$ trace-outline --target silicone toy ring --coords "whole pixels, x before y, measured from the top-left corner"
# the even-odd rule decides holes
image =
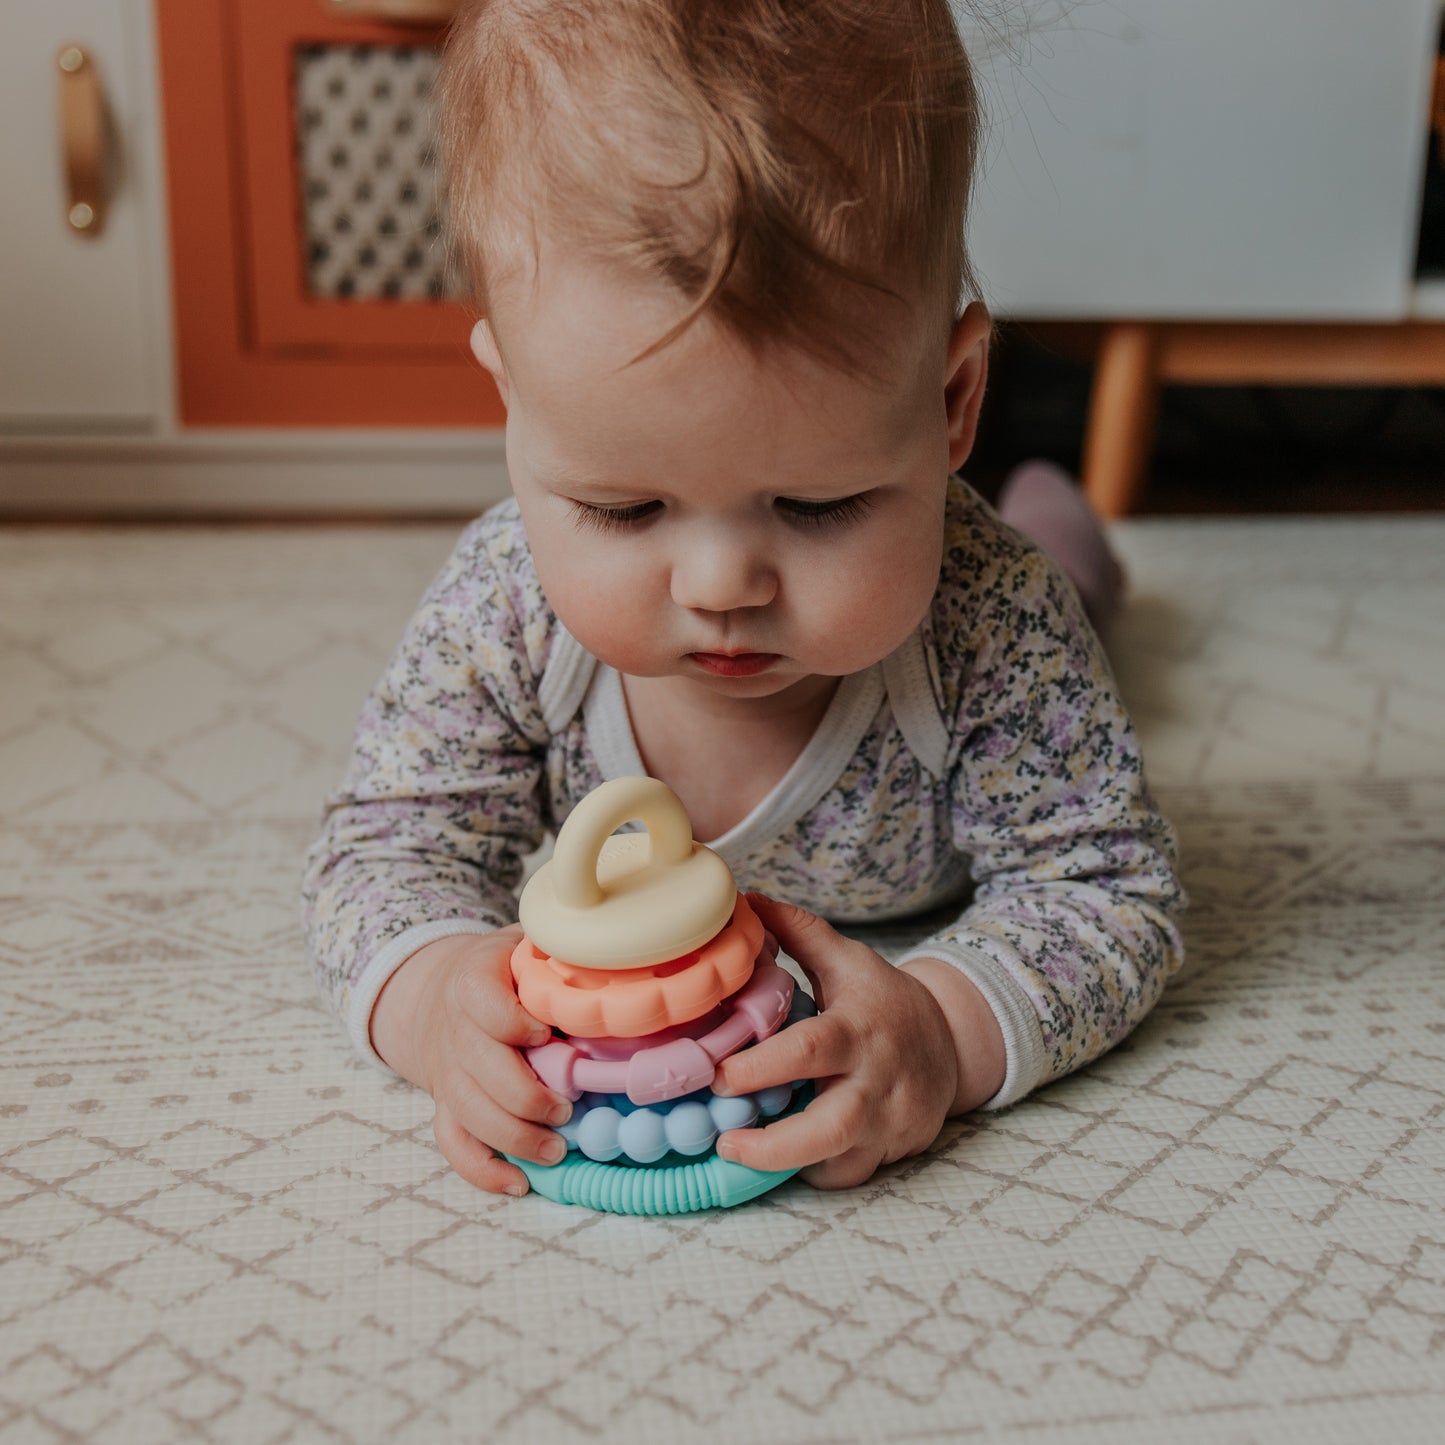
[[[732,912],[736,888],[731,870],[719,855],[694,841],[688,816],[680,800],[664,782],[646,777],[622,777],[603,783],[577,805],[559,829],[553,858],[537,870],[519,899],[519,916],[525,933],[544,952],[577,965],[603,969],[643,968],[674,960],[702,947],[725,926]],[[635,818],[647,831],[611,837],[614,829]]]
[[[799,1171],[756,1171],[713,1154],[705,1160],[674,1166],[625,1165],[591,1160],[573,1152],[556,1165],[545,1166],[508,1155],[508,1159],[524,1172],[533,1191],[558,1204],[574,1204],[600,1211],[639,1215],[671,1215],[711,1208],[726,1208],[751,1200],[785,1182]],[[814,1094],[810,1081],[795,1093],[793,1106],[779,1117],[784,1118],[804,1108]]]
[[[576,1103],[572,1117],[557,1130],[571,1148],[596,1161],[653,1164],[672,1153],[691,1159],[712,1151],[720,1134],[731,1129],[751,1129],[762,1119],[774,1119],[790,1105],[796,1085],[788,1084],[748,1094],[720,1097],[705,1089],[685,1098],[653,1106],[635,1106],[616,1095],[586,1094]]]
[[[645,1049],[652,1048],[682,1037],[699,1041],[726,1021],[739,994],[734,994],[710,1011],[680,1025],[674,1025],[652,1034],[628,1037],[601,1036],[553,1035],[577,1050],[580,1056],[590,1059],[611,1061],[626,1060]],[[765,944],[754,964],[754,972],[777,962],[777,951],[768,946],[765,934]]]
[[[525,937],[511,955],[511,970],[521,1004],[536,1018],[571,1035],[583,1037],[636,1037],[688,1022],[712,1010],[747,982],[764,942],[764,928],[740,893],[729,925],[701,949],[668,963],[623,971],[578,968],[541,952]]]
[[[777,1031],[787,1017],[794,990],[793,977],[775,963],[759,962],[747,984],[723,1006],[730,1010],[726,1018],[701,1038],[677,1037],[632,1053],[630,1057],[609,1059],[589,1057],[583,1048],[563,1038],[524,1051],[526,1059],[545,1085],[575,1102],[584,1093],[624,1095],[635,1104],[646,1105],[678,1098],[710,1086],[718,1063],[750,1042],[766,1039]]]

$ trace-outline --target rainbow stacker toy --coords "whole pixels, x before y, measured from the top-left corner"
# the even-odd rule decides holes
[[[714,1147],[719,1134],[804,1107],[812,1085],[784,1085],[747,1096],[715,1097],[710,1088],[718,1062],[815,1011],[811,1001],[776,962],[776,949],[719,856],[693,840],[689,819],[678,797],[659,780],[633,776],[606,782],[582,800],[560,829],[554,854],[523,889],[519,912],[525,935],[511,957],[512,974],[522,1006],[553,1029],[553,1040],[523,1053],[544,1084],[573,1101],[573,1116],[560,1130],[570,1149],[561,1163],[548,1166],[509,1156],[526,1174],[534,1191],[557,1202],[631,1214],[671,1214],[743,1203],[777,1186],[797,1171],[763,1173],[718,1157]],[[632,819],[643,823],[645,832],[613,833]]]

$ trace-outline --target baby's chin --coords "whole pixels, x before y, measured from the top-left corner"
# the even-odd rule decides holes
[[[791,658],[783,657],[764,670],[747,675],[725,675],[698,664],[689,655],[669,660],[597,654],[600,660],[624,676],[664,693],[676,690],[741,701],[781,697],[789,693],[834,686],[838,678],[812,673]]]
[[[740,704],[768,702],[786,707],[805,706],[824,697],[830,698],[840,680],[837,676],[804,671],[793,667],[748,677],[723,677],[696,669],[677,674],[678,684],[693,689],[721,703],[726,701]]]

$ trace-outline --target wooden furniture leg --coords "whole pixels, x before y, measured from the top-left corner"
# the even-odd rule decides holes
[[[1083,468],[1083,486],[1090,503],[1101,516],[1111,518],[1129,514],[1142,492],[1146,463],[1152,446],[1160,381],[1158,361],[1159,327],[1145,322],[1125,322],[1108,327],[1098,354],[1086,433]]]

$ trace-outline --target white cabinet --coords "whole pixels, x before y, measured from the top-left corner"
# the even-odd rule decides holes
[[[154,148],[148,137],[155,106],[148,5],[140,0],[0,0],[0,175],[4,176],[5,200],[0,209],[0,429],[10,433],[87,429],[132,432],[149,427],[162,408],[158,337],[163,325],[160,242],[154,222]],[[104,230],[91,240],[68,224],[66,174],[58,115],[59,51],[70,43],[80,47],[102,81],[110,117],[113,184]]]
[[[1409,314],[1431,71],[1441,0],[955,0],[978,65],[989,112],[970,238],[987,298],[1001,318],[1396,322]],[[506,492],[504,454],[497,429],[285,426],[200,427],[177,419],[154,0],[0,0],[0,509],[252,510],[463,507]],[[103,235],[89,241],[66,224],[65,174],[57,116],[57,52],[68,42],[83,47],[103,78],[116,133],[117,183]],[[244,26],[288,7],[312,26],[323,7],[307,0],[174,0],[168,14],[215,13]],[[224,28],[215,56],[234,66],[234,33]],[[220,150],[214,163],[219,192],[229,164]]]
[[[987,298],[1001,317],[1394,320],[1409,312],[1432,67],[1441,0],[1078,0],[1018,0],[1001,7],[959,0],[960,23],[981,70],[988,116],[983,166],[969,235]]]

